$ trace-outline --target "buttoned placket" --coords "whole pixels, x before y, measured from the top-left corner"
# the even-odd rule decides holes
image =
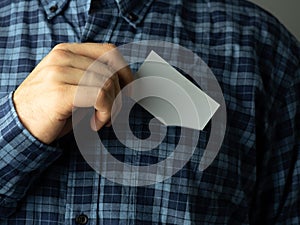
[[[84,29],[82,31],[81,42],[93,42],[101,40],[102,43],[110,42],[113,35],[120,20],[125,20],[135,29],[145,15],[147,9],[150,5],[152,1],[147,1],[147,7],[134,8],[128,9],[122,7],[119,1],[115,1],[115,2],[105,6],[100,4],[89,11]],[[99,193],[99,188],[103,188],[100,183],[103,183],[105,179],[102,178],[95,172],[92,178],[93,182],[93,196],[91,204],[76,208],[68,208],[70,217],[74,219],[71,221],[77,225],[83,224],[94,225],[101,224],[101,214],[101,204],[101,200],[98,195]],[[128,191],[128,201],[132,203],[127,215],[129,221],[135,221],[135,215],[129,212],[134,212],[135,203],[136,199],[134,197],[136,193],[130,193],[136,190],[133,188],[126,188]],[[70,174],[68,190],[68,195],[75,192],[72,180],[76,179],[76,170],[74,168],[70,170],[75,172]],[[68,196],[69,202],[75,201],[74,196]],[[137,15],[139,11],[142,15]]]
[[[99,218],[99,209],[98,209],[100,202],[99,196],[100,180],[100,175],[93,171],[83,172],[88,177],[80,178],[76,168],[76,161],[78,164],[78,155],[74,154],[75,155],[71,155],[74,164],[70,165],[69,172],[67,192],[66,201],[67,201],[66,208],[65,223],[72,225],[97,225],[101,218]],[[103,42],[110,42],[111,37],[115,29],[116,24],[119,19],[119,13],[118,9],[115,5],[115,7],[93,7],[93,10],[89,10],[87,15],[85,27],[81,30],[81,36],[79,42],[94,42],[100,40]],[[84,190],[85,186],[83,183],[90,179],[92,188],[91,186],[92,193],[90,193],[91,198],[91,202],[88,204],[73,204],[81,200],[82,196],[76,196],[75,191],[81,184],[74,183],[74,180],[78,181],[78,180],[82,179],[82,187]],[[106,24],[106,29],[99,29],[99,24],[104,24],[102,23]]]
[[[79,177],[79,173],[77,172],[76,165],[78,162],[78,153],[76,154],[70,154],[70,164],[68,170],[68,180],[65,195],[65,219],[64,224],[73,225],[97,225],[97,222],[101,222],[101,218],[97,218],[99,215],[100,200],[98,195],[100,186],[98,185],[103,181],[96,172],[90,171],[85,173],[85,177]],[[114,5],[106,5],[108,6],[98,5],[102,7],[93,8],[87,15],[85,27],[81,31],[81,36],[78,35],[78,31],[75,29],[70,32],[74,32],[73,40],[80,42],[93,42],[101,40],[101,42],[110,42],[116,28],[117,24],[120,20],[126,20],[134,29],[140,23],[152,1],[147,1],[146,7],[141,6],[137,8],[131,7],[130,9],[123,6],[121,1],[116,0]],[[53,1],[45,1],[43,6],[49,20],[53,19],[60,14],[63,14],[67,3],[73,0]],[[84,190],[86,179],[92,180],[92,193],[89,193],[93,196],[89,204],[78,204],[83,197],[84,196],[76,196],[75,191],[78,186]],[[134,214],[128,215],[128,219],[134,220]],[[135,198],[129,201],[132,202],[131,207],[134,207]],[[133,212],[135,210],[130,208],[129,212]],[[82,184],[75,183],[81,180]],[[134,198],[134,193],[129,194]],[[74,26],[76,25],[76,21],[74,21]]]

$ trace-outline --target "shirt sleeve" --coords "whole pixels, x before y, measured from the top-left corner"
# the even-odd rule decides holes
[[[25,129],[19,120],[12,101],[12,92],[10,94],[0,98],[0,217],[6,217],[13,213],[18,203],[26,194],[26,192],[31,184],[41,173],[45,169],[61,155],[61,151],[57,148],[43,144],[31,135],[30,132]]]
[[[278,59],[272,68],[274,76],[279,77],[282,72],[281,84],[274,90],[275,94],[271,95],[271,91],[265,92],[265,96],[275,96],[270,110],[266,110],[257,115],[257,131],[258,135],[257,148],[257,181],[254,200],[252,205],[251,224],[300,224],[300,127],[300,49],[299,44],[296,40],[290,47],[286,42],[278,53],[281,57],[276,56]],[[263,108],[271,103],[271,97],[266,97],[262,107]],[[271,81],[267,85],[272,86]],[[269,73],[273,73],[270,69]]]

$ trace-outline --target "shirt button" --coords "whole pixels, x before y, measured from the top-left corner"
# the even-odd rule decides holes
[[[75,218],[75,220],[76,224],[80,225],[84,225],[87,224],[88,220],[88,219],[87,215],[83,214],[79,215]]]
[[[53,13],[55,13],[57,11],[58,7],[57,5],[54,5],[50,7],[49,10]]]
[[[131,12],[131,13],[128,14],[128,19],[132,22],[134,22],[138,20],[138,16],[135,14]]]

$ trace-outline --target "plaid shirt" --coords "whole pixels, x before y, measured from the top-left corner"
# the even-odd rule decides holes
[[[272,16],[249,2],[232,0],[183,1],[150,0],[144,1],[132,0],[80,1],[68,0],[12,1],[2,0],[0,4],[0,174],[0,225],[59,224],[63,225],[84,224],[193,224],[300,224],[300,149],[299,145],[300,119],[300,49],[298,41]],[[22,125],[18,119],[12,100],[12,93],[46,54],[57,44],[63,42],[110,42],[118,45],[141,40],[160,40],[179,44],[198,54],[209,66],[218,80],[223,91],[227,109],[227,127],[224,141],[218,155],[210,166],[203,173],[197,169],[210,130],[202,131],[198,146],[189,162],[177,173],[169,179],[152,185],[139,187],[124,186],[109,181],[90,168],[81,155],[71,134],[58,141],[58,147],[45,145],[34,138]],[[157,155],[138,156],[117,141],[111,128],[104,128],[100,133],[109,150],[126,163],[153,163]],[[147,114],[137,107],[130,120],[137,135],[147,135]],[[164,141],[157,149],[169,154],[178,141],[177,128],[170,128]]]

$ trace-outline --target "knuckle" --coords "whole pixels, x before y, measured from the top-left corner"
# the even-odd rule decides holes
[[[97,105],[101,107],[99,108],[105,108],[110,107],[107,105],[110,105],[111,97],[109,93],[109,92],[102,88],[99,92],[98,95],[96,102]]]
[[[111,77],[106,79],[104,84],[102,88],[102,90],[108,93],[114,90],[116,86],[115,84],[115,80]]]
[[[53,58],[50,58],[56,61],[65,61],[69,56],[69,52],[67,50],[61,49],[54,49],[51,53],[51,57]]]
[[[106,111],[102,111],[98,113],[97,119],[102,123],[104,123],[108,121],[110,117],[110,112]]]
[[[114,81],[112,77],[108,78],[104,86],[104,88],[110,89],[114,84]]]
[[[101,103],[103,100],[104,99],[108,96],[107,95],[106,91],[102,88],[103,89],[100,89],[98,93],[97,104]]]
[[[60,43],[56,45],[53,49],[54,50],[60,49],[65,50],[69,48],[67,47],[71,44],[67,43]]]
[[[116,45],[115,45],[111,43],[103,43],[102,45],[105,49],[109,50],[114,49],[116,49]]]
[[[45,74],[44,76],[49,79],[52,80],[54,80],[62,75],[66,73],[65,68],[60,66],[50,66],[44,69],[44,74]]]
[[[54,66],[49,67],[50,72],[52,72],[54,74],[60,74],[65,72],[64,69],[65,71],[64,67],[54,65]]]
[[[114,44],[108,43],[103,43],[102,46],[101,46],[105,53],[105,57],[108,62],[112,62],[110,61],[115,58],[119,58],[120,56],[120,54],[117,48]]]

